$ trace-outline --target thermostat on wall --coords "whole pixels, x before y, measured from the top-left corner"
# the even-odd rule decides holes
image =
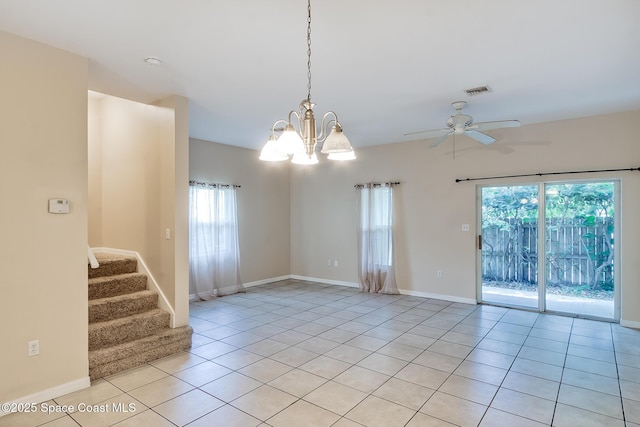
[[[69,200],[63,199],[49,199],[49,213],[62,214],[70,213],[69,212]]]

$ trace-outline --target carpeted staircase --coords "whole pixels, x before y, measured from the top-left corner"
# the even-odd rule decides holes
[[[103,253],[95,253],[100,266],[96,269],[89,268],[89,373],[92,380],[126,370],[150,361],[189,349],[191,345],[192,328],[188,326],[170,329],[170,314],[158,308],[158,293],[147,289],[147,275],[137,273],[137,262],[135,258]]]

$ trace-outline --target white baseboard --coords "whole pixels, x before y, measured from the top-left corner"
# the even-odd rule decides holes
[[[138,271],[148,276],[148,288],[158,293],[159,297],[158,302],[158,306],[170,314],[170,324],[172,328],[176,328],[176,317],[174,308],[170,304],[162,290],[146,265],[144,261],[138,252],[111,248],[100,247],[98,248],[91,248],[95,251],[99,251],[121,255],[126,256],[134,257],[137,259]]]
[[[437,294],[411,290],[399,289],[400,294],[442,300],[460,303],[477,305],[477,301],[474,299],[458,297],[449,295]],[[355,288],[359,287],[358,283],[319,278],[295,275],[290,275],[292,279],[312,281],[334,285],[345,286]]]
[[[1,402],[3,403],[14,404],[23,403],[21,404],[32,403],[41,403],[76,391],[84,389],[90,386],[90,379],[88,376],[41,391],[9,402]],[[5,412],[0,409],[0,417],[10,414],[12,412]]]
[[[629,321],[621,319],[620,321],[620,325],[624,327],[636,329],[640,329],[640,322],[634,321]]]
[[[271,278],[245,283],[243,285],[245,288],[248,287],[260,286],[261,285],[288,279],[293,277],[290,275],[286,275],[282,276]]]
[[[448,295],[431,293],[419,291],[407,290],[399,289],[401,294],[406,295],[415,296],[425,298],[435,299],[459,303],[469,304],[476,305],[477,301],[474,299],[460,297]]]
[[[288,276],[293,279],[317,282],[329,284],[349,287],[353,287],[358,288],[358,283],[342,281],[332,280],[333,279],[318,278],[303,276],[293,275]]]

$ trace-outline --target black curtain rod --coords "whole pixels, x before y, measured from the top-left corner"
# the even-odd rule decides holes
[[[464,181],[474,181],[496,179],[516,178],[521,177],[541,176],[550,175],[580,174],[585,173],[600,173],[607,172],[630,171],[640,171],[640,167],[636,168],[631,168],[609,169],[592,170],[574,171],[553,172],[541,173],[520,174],[516,175],[512,175],[496,176],[475,178],[457,179],[454,181],[457,183]]]
[[[400,182],[386,182],[382,183],[376,183],[356,184],[355,183],[354,188],[362,189],[363,188],[372,188],[384,186],[393,186],[400,185]]]
[[[223,188],[231,188],[229,187],[237,188],[241,188],[241,186],[239,185],[231,185],[227,184],[211,183],[201,182],[193,180],[190,180],[189,183],[190,186],[200,186],[204,187]]]

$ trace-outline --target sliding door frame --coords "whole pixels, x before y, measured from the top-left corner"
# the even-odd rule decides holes
[[[476,251],[477,303],[482,304],[488,304],[524,310],[535,311],[581,318],[618,322],[620,321],[621,306],[621,271],[620,267],[621,253],[621,229],[622,225],[620,212],[621,202],[620,197],[621,178],[611,178],[607,179],[593,179],[550,181],[520,182],[512,182],[504,184],[476,184],[476,229],[478,233],[476,237]],[[614,185],[614,245],[615,249],[614,260],[614,313],[613,318],[603,318],[581,314],[550,311],[546,310],[547,263],[546,258],[546,185],[561,184],[585,184],[611,181]],[[482,296],[483,279],[482,274],[482,254],[480,237],[482,233],[482,188],[495,187],[524,186],[538,185],[538,233],[537,237],[538,253],[544,255],[542,260],[539,254],[537,279],[538,289],[538,309],[535,308],[483,301]]]

